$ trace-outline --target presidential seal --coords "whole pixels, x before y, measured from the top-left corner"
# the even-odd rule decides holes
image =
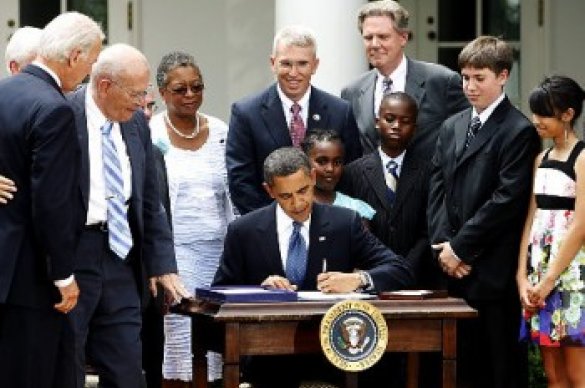
[[[363,371],[378,362],[384,353],[387,345],[388,337],[388,329],[384,318],[379,310],[367,301],[347,300],[338,303],[331,307],[323,317],[320,326],[320,336],[321,346],[328,360],[341,370],[353,372]]]

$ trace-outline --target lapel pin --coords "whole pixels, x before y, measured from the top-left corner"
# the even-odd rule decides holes
[[[319,114],[313,114],[312,117],[314,121],[320,121],[320,117],[321,118]]]
[[[326,239],[326,237],[324,236],[319,236],[319,239],[318,239],[321,243],[321,241],[325,241]]]

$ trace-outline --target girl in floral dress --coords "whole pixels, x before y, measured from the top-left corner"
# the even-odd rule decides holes
[[[549,387],[585,387],[585,226],[585,151],[585,144],[576,137],[574,125],[581,113],[585,92],[574,80],[561,76],[552,76],[545,79],[531,94],[529,100],[535,126],[541,138],[553,140],[553,146],[539,154],[535,162],[534,185],[530,208],[525,225],[520,253],[517,280],[524,318],[521,327],[521,337],[539,344]]]

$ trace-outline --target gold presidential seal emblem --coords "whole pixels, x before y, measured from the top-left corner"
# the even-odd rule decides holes
[[[347,300],[338,303],[331,307],[322,318],[320,326],[320,336],[321,346],[325,355],[330,362],[341,370],[353,372],[362,371],[372,366],[381,358],[385,351],[388,339],[388,330],[385,319],[379,310],[370,303],[363,301]]]

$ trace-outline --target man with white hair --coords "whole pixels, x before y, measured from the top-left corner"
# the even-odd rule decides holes
[[[5,54],[5,62],[9,73],[13,75],[19,73],[23,68],[34,60],[37,54],[38,47],[42,32],[42,30],[34,27],[26,26],[18,29],[14,32],[6,47]]]
[[[19,189],[8,203],[0,207],[0,334],[0,387],[68,388],[74,386],[74,377],[64,360],[73,347],[66,314],[74,308],[78,300],[79,290],[73,272],[76,243],[76,214],[73,204],[78,186],[78,150],[73,111],[62,93],[74,89],[88,73],[100,50],[104,35],[97,23],[84,15],[72,12],[59,15],[46,26],[41,35],[38,54],[35,61],[18,74],[0,81],[0,171],[14,182]]]
[[[311,78],[318,68],[317,45],[314,35],[308,28],[300,26],[290,26],[282,29],[275,36],[270,63],[277,82],[261,92],[234,103],[232,107],[226,146],[226,162],[231,198],[241,215],[273,202],[263,188],[263,161],[273,150],[286,146],[299,147],[306,133],[315,128],[328,128],[338,132],[345,146],[345,161],[349,162],[360,157],[362,153],[357,126],[350,105],[345,101],[311,85]]]
[[[84,370],[86,354],[98,372],[101,386],[115,388],[138,388],[141,383],[141,345],[140,338],[141,320],[140,307],[147,297],[148,287],[156,294],[156,283],[160,283],[171,298],[177,301],[188,295],[178,278],[171,232],[159,195],[150,130],[142,110],[150,76],[148,62],[142,53],[133,47],[125,44],[115,44],[103,50],[92,69],[89,85],[80,88],[69,96],[75,114],[81,154],[80,186],[75,203],[81,205],[79,242],[74,272],[81,292],[78,306],[71,313],[76,340],[77,388],[84,388]],[[151,284],[145,284],[148,276]]]

